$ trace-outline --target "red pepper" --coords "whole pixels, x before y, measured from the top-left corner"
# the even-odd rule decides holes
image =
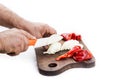
[[[54,60],[58,60],[56,61],[67,58],[67,54],[66,53],[64,54],[59,56]]]
[[[71,33],[71,39],[76,40],[76,34],[75,33]]]
[[[91,51],[81,49],[81,47],[80,46],[76,46],[74,47],[69,51],[62,55],[57,57],[56,60],[59,60],[67,58],[73,57],[74,60],[79,62],[91,59],[93,57],[91,53],[89,52]]]
[[[56,60],[58,60],[71,57],[77,52],[81,50],[81,47],[80,46],[76,46],[74,47],[69,51],[66,53],[62,55],[57,57]]]
[[[74,47],[69,51],[67,52],[67,56],[70,57],[72,57],[74,54],[75,53],[81,50],[81,47],[80,46],[76,46]]]
[[[66,41],[71,39],[72,34],[67,33],[64,33],[60,35],[64,38],[62,39]]]
[[[65,40],[65,41],[73,39],[74,40],[81,40],[81,35],[77,35],[74,33],[64,33],[60,35],[64,38],[62,39]]]
[[[87,50],[82,50],[78,52],[76,52],[73,56],[73,58],[74,60],[79,62],[91,59],[92,58],[92,54]]]
[[[81,35],[77,35],[76,38],[76,40],[80,41],[81,39],[82,41]]]
[[[88,54],[85,58],[85,60],[88,60],[92,58],[93,56],[91,52],[87,50]]]

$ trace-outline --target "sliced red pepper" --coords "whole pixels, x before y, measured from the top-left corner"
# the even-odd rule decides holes
[[[88,60],[92,58],[93,56],[91,52],[87,50],[88,54],[85,58],[85,60]]]
[[[71,35],[71,39],[76,40],[76,34],[74,33],[69,34]]]
[[[81,35],[77,35],[76,38],[76,40],[80,41],[81,39],[82,41]]]
[[[58,60],[56,61],[67,58],[67,53],[66,53],[62,55],[61,55],[54,60]]]
[[[74,46],[76,47],[72,47],[74,48],[72,49],[66,53],[62,55],[57,57],[56,60],[59,60],[71,57],[73,57],[74,60],[79,62],[91,59],[93,57],[91,53],[89,52],[91,51],[86,50],[82,50],[80,46]]]
[[[66,53],[62,55],[57,57],[56,60],[58,60],[71,57],[75,54],[73,53],[75,53],[81,50],[81,47],[80,46],[76,46],[74,47],[69,51]]]
[[[62,39],[66,41],[71,39],[72,34],[67,33],[64,33],[60,35],[64,38]]]
[[[64,38],[62,39],[65,40],[65,41],[73,39],[74,40],[81,40],[81,35],[77,35],[74,33],[64,33],[60,35]]]
[[[74,54],[73,59],[75,59],[77,61],[83,61],[87,55],[86,50],[82,50]]]
[[[92,58],[92,54],[87,50],[82,50],[78,52],[76,52],[73,56],[73,58],[74,60],[79,62],[90,59]]]
[[[81,47],[80,46],[76,46],[74,47],[69,51],[67,52],[67,56],[70,57],[72,57],[74,54],[75,53],[81,50]]]

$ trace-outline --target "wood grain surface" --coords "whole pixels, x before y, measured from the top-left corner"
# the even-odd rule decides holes
[[[62,54],[63,54],[68,51],[62,51],[58,52],[55,54],[44,54],[42,53],[46,50],[42,47],[39,48],[37,48],[35,49],[36,53],[36,56],[38,68],[39,72],[44,75],[48,76],[52,76],[57,75],[69,69],[74,68],[90,68],[95,66],[95,58],[93,57],[92,59],[85,61],[81,62],[77,62],[71,58],[64,59],[59,61],[56,61],[55,58],[56,58]],[[84,46],[83,50],[84,49],[88,49],[84,43],[82,42],[84,41],[80,41],[80,44],[81,42]]]

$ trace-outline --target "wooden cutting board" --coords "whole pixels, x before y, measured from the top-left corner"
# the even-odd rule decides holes
[[[94,66],[95,66],[95,58],[93,57],[92,59],[85,61],[81,62],[77,62],[75,61],[71,58],[64,59],[59,61],[56,61],[55,58],[56,58],[62,54],[63,54],[68,51],[64,51],[58,52],[55,54],[44,54],[42,53],[46,50],[42,47],[38,48],[35,49],[36,52],[36,56],[38,68],[39,72],[44,75],[49,76],[57,75],[69,69],[74,68],[90,68]],[[84,45],[84,48],[82,49],[88,49],[84,43],[82,42],[84,41],[80,41],[80,43]]]

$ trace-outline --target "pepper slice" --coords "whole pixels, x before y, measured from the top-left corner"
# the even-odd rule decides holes
[[[73,39],[74,40],[81,40],[81,35],[77,35],[74,33],[64,33],[60,35],[64,38],[62,39],[65,40],[65,41]]]
[[[81,49],[81,47],[80,46],[76,46],[74,47],[69,51],[64,54],[57,57],[56,59],[57,61],[63,59],[72,57],[74,60],[79,62],[91,59],[93,57],[91,53],[89,52],[91,51]]]
[[[81,37],[81,35],[76,35],[76,40],[82,40]]]
[[[92,58],[93,56],[91,52],[87,50],[88,54],[85,58],[85,60],[88,60]]]
[[[92,58],[92,54],[87,50],[82,50],[78,52],[76,52],[73,56],[73,58],[74,60],[79,62],[91,59]]]
[[[80,46],[76,46],[74,47],[70,50],[64,54],[60,56],[57,57],[56,60],[60,60],[66,58],[72,57],[75,53],[81,50],[81,47]]]
[[[71,39],[72,34],[67,33],[64,33],[60,35],[64,38],[62,39],[66,41]]]

